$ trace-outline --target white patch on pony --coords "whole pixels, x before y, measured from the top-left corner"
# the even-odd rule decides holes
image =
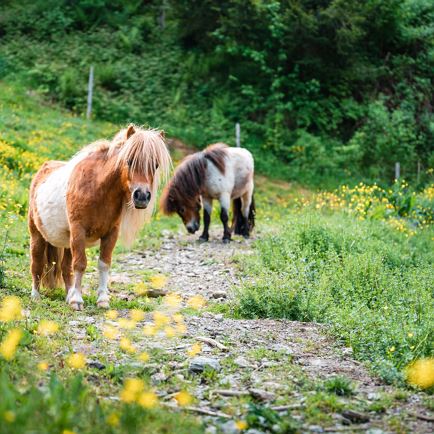
[[[37,300],[41,298],[39,292],[34,283],[32,283],[31,297],[33,300]]]
[[[109,298],[110,300],[108,288],[109,276],[109,265],[105,263],[101,260],[98,261],[99,279],[99,286],[97,292],[98,296],[97,301],[98,306],[103,307],[109,307]]]
[[[81,152],[68,162],[51,173],[43,183],[37,187],[35,197],[36,201],[36,209],[42,225],[40,229],[46,240],[55,247],[64,248],[68,248],[70,243],[70,235],[66,204],[66,196],[69,180],[72,172],[76,165],[89,154],[87,152]]]
[[[221,200],[222,194],[227,193],[232,199],[240,197],[247,192],[250,187],[249,178],[253,179],[254,164],[252,155],[249,151],[243,148],[226,148],[227,156],[225,162],[225,172],[224,176],[211,161],[207,161],[207,169],[205,183],[205,190],[208,197]],[[223,200],[227,203],[227,195]]]
[[[69,288],[66,300],[71,307],[76,310],[82,310],[84,303],[82,296],[82,281],[83,273],[76,271],[74,274],[74,286]]]

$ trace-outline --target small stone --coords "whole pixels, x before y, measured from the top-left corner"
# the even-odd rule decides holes
[[[239,430],[235,422],[236,421],[231,420],[224,423],[220,426],[222,432],[226,434],[238,434],[239,432]]]
[[[160,371],[153,375],[151,377],[153,383],[160,383],[166,381],[167,377],[166,376],[163,372]]]
[[[218,360],[213,358],[201,356],[197,356],[199,357],[195,357],[190,361],[189,370],[190,372],[195,373],[200,373],[204,371],[206,369],[210,369],[218,372],[221,369],[220,364]]]
[[[268,392],[264,390],[258,389],[250,389],[249,391],[252,397],[258,400],[263,401],[270,401],[275,399],[275,395],[272,393]]]
[[[362,423],[367,422],[371,419],[365,414],[352,410],[344,410],[342,413],[343,417],[349,420],[354,423]]]
[[[98,361],[90,360],[92,361],[88,361],[87,364],[89,367],[94,368],[98,370],[102,370],[105,369],[105,365],[102,363]]]
[[[376,392],[372,392],[367,394],[367,399],[373,401],[379,400],[381,397],[382,396],[378,393]]]
[[[240,356],[239,355],[234,361],[235,364],[242,368],[249,368],[253,366],[244,358],[245,357]]]
[[[227,297],[227,293],[224,291],[216,291],[211,294],[211,298],[217,299],[221,298],[225,298]]]
[[[311,425],[307,427],[310,432],[319,433],[323,433],[324,431],[322,427],[317,425]]]

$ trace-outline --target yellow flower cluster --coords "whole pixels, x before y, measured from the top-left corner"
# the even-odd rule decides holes
[[[422,388],[423,389],[427,389],[434,386],[434,358],[426,358],[417,360],[408,366],[406,370],[407,380],[411,385]]]
[[[433,223],[434,210],[432,204],[422,204],[423,200],[432,202],[434,197],[434,185],[428,186],[420,193],[406,193],[406,199],[403,192],[408,188],[407,182],[403,181],[399,184],[395,184],[394,190],[387,190],[375,185],[368,185],[361,183],[352,188],[345,185],[332,192],[321,192],[315,195],[310,201],[306,199],[299,199],[295,202],[300,208],[313,207],[318,210],[342,211],[354,216],[360,220],[371,219],[385,221],[394,229],[409,236],[415,235],[416,231],[415,221],[417,224],[417,228],[421,229]]]
[[[0,306],[0,322],[6,322],[18,320],[22,319],[22,310],[21,301],[19,297],[13,296],[7,296],[2,299]]]
[[[158,398],[154,391],[149,389],[145,389],[145,385],[144,381],[138,378],[129,378],[125,380],[123,388],[120,393],[120,400],[128,404],[136,403],[143,407],[147,409],[155,407],[158,403]]]

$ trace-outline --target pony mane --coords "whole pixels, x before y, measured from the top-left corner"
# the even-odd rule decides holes
[[[131,245],[143,224],[150,219],[155,207],[157,193],[160,182],[168,179],[172,164],[171,158],[164,140],[164,132],[153,129],[144,129],[138,126],[130,124],[129,129],[123,129],[115,135],[107,150],[107,157],[115,157],[114,168],[116,170],[128,163],[130,171],[143,173],[147,178],[153,179],[151,187],[151,200],[148,206],[145,210],[138,209],[130,202],[124,204],[121,220],[120,234],[122,243],[127,246]]]
[[[207,166],[207,160],[211,161],[223,175],[225,172],[225,162],[227,155],[226,150],[228,146],[222,143],[218,143],[213,145],[208,146],[204,151],[193,154],[184,158],[175,171],[174,175],[164,190],[160,204],[163,213],[167,215],[173,214],[177,209],[177,204],[182,203],[193,208],[197,196],[201,194]]]

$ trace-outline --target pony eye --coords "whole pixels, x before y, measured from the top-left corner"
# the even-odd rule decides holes
[[[133,162],[131,159],[127,161],[128,168],[129,167],[131,167],[133,163]]]
[[[185,207],[181,207],[179,211],[182,215],[183,214],[185,213]]]

